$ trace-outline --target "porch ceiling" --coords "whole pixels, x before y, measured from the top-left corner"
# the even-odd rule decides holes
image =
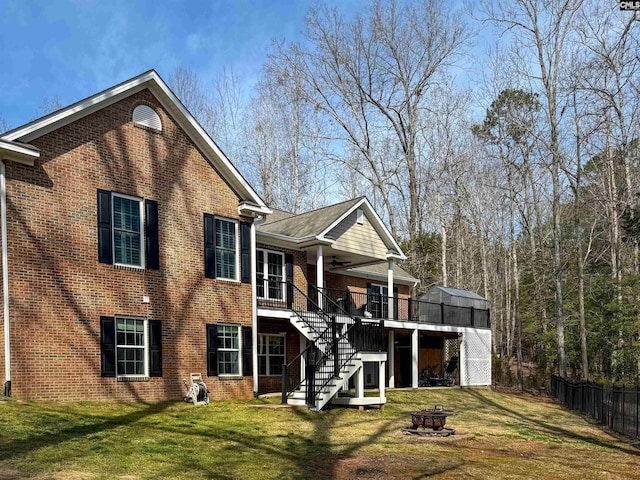
[[[357,266],[372,265],[370,264],[382,263],[386,264],[387,260],[386,259],[363,255],[336,249],[331,246],[325,245],[323,248],[323,252],[325,271],[341,271],[347,268],[351,268]],[[316,265],[317,259],[317,247],[314,246],[303,249],[307,252],[307,263],[310,264]],[[336,262],[350,262],[343,265],[332,266],[331,263],[333,260],[335,256]]]

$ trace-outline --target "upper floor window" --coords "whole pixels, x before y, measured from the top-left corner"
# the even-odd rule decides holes
[[[256,251],[257,297],[260,298],[278,300],[284,300],[284,287],[283,282],[285,281],[284,272],[284,254],[282,253],[259,249]]]
[[[216,219],[216,231],[215,235],[216,257],[216,277],[237,280],[237,222],[219,219]]]
[[[133,112],[133,121],[137,124],[146,127],[151,128],[158,131],[162,131],[162,125],[161,120],[159,116],[154,109],[147,105],[138,105]]]
[[[357,209],[356,212],[356,216],[357,224],[362,225],[364,224],[364,217],[363,210],[361,209]]]
[[[115,264],[139,267],[143,267],[143,247],[144,236],[142,227],[143,225],[143,204],[142,199],[113,193],[112,198],[113,228],[113,256]]]
[[[158,203],[155,201],[104,190],[97,190],[98,258],[100,263],[105,263],[138,268],[159,269],[159,252]]]

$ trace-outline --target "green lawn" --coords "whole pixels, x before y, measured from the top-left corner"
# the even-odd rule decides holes
[[[544,399],[499,393],[486,389],[463,390],[450,389],[388,392],[388,403],[384,411],[335,408],[316,414],[300,408],[260,408],[266,404],[277,405],[275,399],[249,402],[217,402],[203,408],[181,403],[56,403],[8,401],[0,403],[0,479],[39,478],[45,479],[116,478],[218,478],[222,479],[387,478],[640,478],[640,452],[627,442],[609,435],[588,421]],[[442,404],[459,412],[447,422],[458,431],[456,436],[438,440],[418,438],[401,433],[401,428],[411,423],[407,411],[430,407]]]

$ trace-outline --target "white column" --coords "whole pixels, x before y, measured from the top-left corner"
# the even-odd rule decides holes
[[[419,352],[418,331],[416,328],[412,333],[412,388],[418,388],[419,368]]]
[[[393,274],[393,260],[389,258],[388,263],[388,319],[394,319],[394,290],[393,285],[394,287]]]
[[[364,398],[364,364],[356,371],[355,386],[355,398]]]
[[[323,289],[324,285],[324,269],[323,246],[318,244],[317,250],[316,273],[316,285],[319,289]],[[323,304],[322,295],[318,295],[318,306],[323,309]]]
[[[258,327],[257,304],[256,270],[257,269],[256,250],[256,234],[255,219],[251,226],[250,232],[251,264],[251,281],[252,303],[252,337],[253,347],[252,352],[253,374],[253,387],[254,395],[257,395],[259,388],[258,363]]]
[[[8,388],[11,384],[11,356],[9,300],[8,255],[7,224],[6,186],[6,174],[4,162],[0,161],[0,195],[1,227],[2,270],[3,292],[3,312],[4,334],[4,351],[5,373],[5,385],[6,393],[8,394]]]
[[[395,360],[394,331],[390,329],[388,339],[388,347],[387,360],[389,364],[389,380],[388,382],[389,388],[395,388]]]
[[[387,362],[381,361],[383,362],[379,362],[379,377],[378,375],[379,381],[379,398],[384,400],[385,396],[385,383],[384,379],[385,375],[385,363]]]

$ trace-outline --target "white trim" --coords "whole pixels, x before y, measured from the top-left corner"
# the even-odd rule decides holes
[[[205,157],[230,184],[243,200],[252,202],[261,208],[269,210],[265,203],[209,136],[155,71],[150,70],[124,82],[80,101],[68,107],[36,120],[7,133],[0,138],[11,141],[20,139],[26,142],[57,129],[147,88],[185,131],[190,138],[201,150]]]
[[[240,249],[240,243],[239,220],[217,215],[213,215],[214,219],[214,253],[217,255],[217,248],[218,250],[215,227],[215,221],[220,220],[235,224],[235,272],[235,278],[221,277],[217,275],[218,263],[217,257],[216,258],[216,264],[215,279],[223,281],[240,282],[240,258],[241,254]]]
[[[5,382],[11,382],[11,354],[10,331],[9,291],[8,258],[7,219],[6,190],[6,172],[4,162],[0,161],[0,200],[2,263],[3,297],[4,350],[5,376]]]
[[[257,345],[258,315],[256,288],[256,243],[256,227],[255,222],[252,221],[250,231],[251,267],[251,280],[252,302],[252,345]],[[257,371],[258,363],[257,352],[257,348],[252,348],[253,386],[254,396],[257,396],[259,389],[259,381]]]
[[[216,331],[216,366],[217,376],[223,378],[237,378],[243,376],[242,353],[242,327],[236,324],[218,323]],[[237,347],[238,357],[238,373],[230,373],[220,374],[220,366],[218,354],[222,351],[227,352],[231,352],[236,351],[236,349],[224,349],[220,348],[219,343],[218,335],[220,331],[220,327],[232,327],[237,329],[238,341],[238,349]]]
[[[258,299],[275,301],[286,302],[286,293],[285,282],[287,281],[286,270],[285,253],[283,252],[261,248],[255,248],[256,266],[255,278],[256,284],[256,295]],[[278,254],[282,259],[282,280],[280,284],[282,291],[282,298],[270,298],[268,295],[268,283],[269,279],[268,274],[268,253]],[[263,271],[261,272],[263,276],[263,284],[264,296],[257,296],[257,252],[263,252]],[[266,286],[264,285],[266,280]]]
[[[113,265],[118,266],[140,269],[146,269],[145,237],[145,231],[144,224],[145,226],[144,207],[144,199],[138,197],[111,191],[111,235],[112,249]],[[140,211],[140,255],[141,265],[128,264],[124,263],[118,263],[115,261],[116,253],[115,249],[114,202],[114,197],[118,197],[138,202]]]
[[[114,315],[114,332],[115,354],[115,366],[116,378],[145,378],[149,377],[149,372],[150,368],[149,363],[149,323],[147,318],[137,317],[138,316],[118,315]],[[143,351],[144,373],[142,374],[118,374],[118,348],[131,348],[140,349],[139,346],[124,345],[120,346],[118,345],[117,336],[117,320],[120,319],[142,321],[143,325],[144,338],[143,339],[144,344],[142,347]]]
[[[360,208],[359,207],[356,211],[356,223],[359,225],[364,225],[364,214],[362,209]]]
[[[24,164],[29,166],[33,166],[35,162],[35,159],[40,157],[40,152],[31,147],[16,144],[15,142],[7,141],[0,139],[0,160],[8,160]]]
[[[262,216],[270,214],[274,212],[266,206],[257,206],[247,202],[241,202],[238,207],[238,212],[240,215],[247,216],[258,215]]]
[[[287,350],[286,345],[286,333],[259,333],[258,337],[262,336],[265,337],[279,337],[283,338],[284,342],[284,350],[283,355],[285,364],[287,362],[286,355]],[[267,372],[270,372],[270,368],[269,356],[270,358],[269,349],[269,344],[267,340],[266,344],[266,352],[264,355],[260,355],[258,351],[258,343],[256,343],[256,350],[258,357],[262,356],[266,358],[266,364]],[[258,372],[258,375],[264,377],[277,377],[281,376],[281,373],[275,374],[270,373],[262,374]]]

